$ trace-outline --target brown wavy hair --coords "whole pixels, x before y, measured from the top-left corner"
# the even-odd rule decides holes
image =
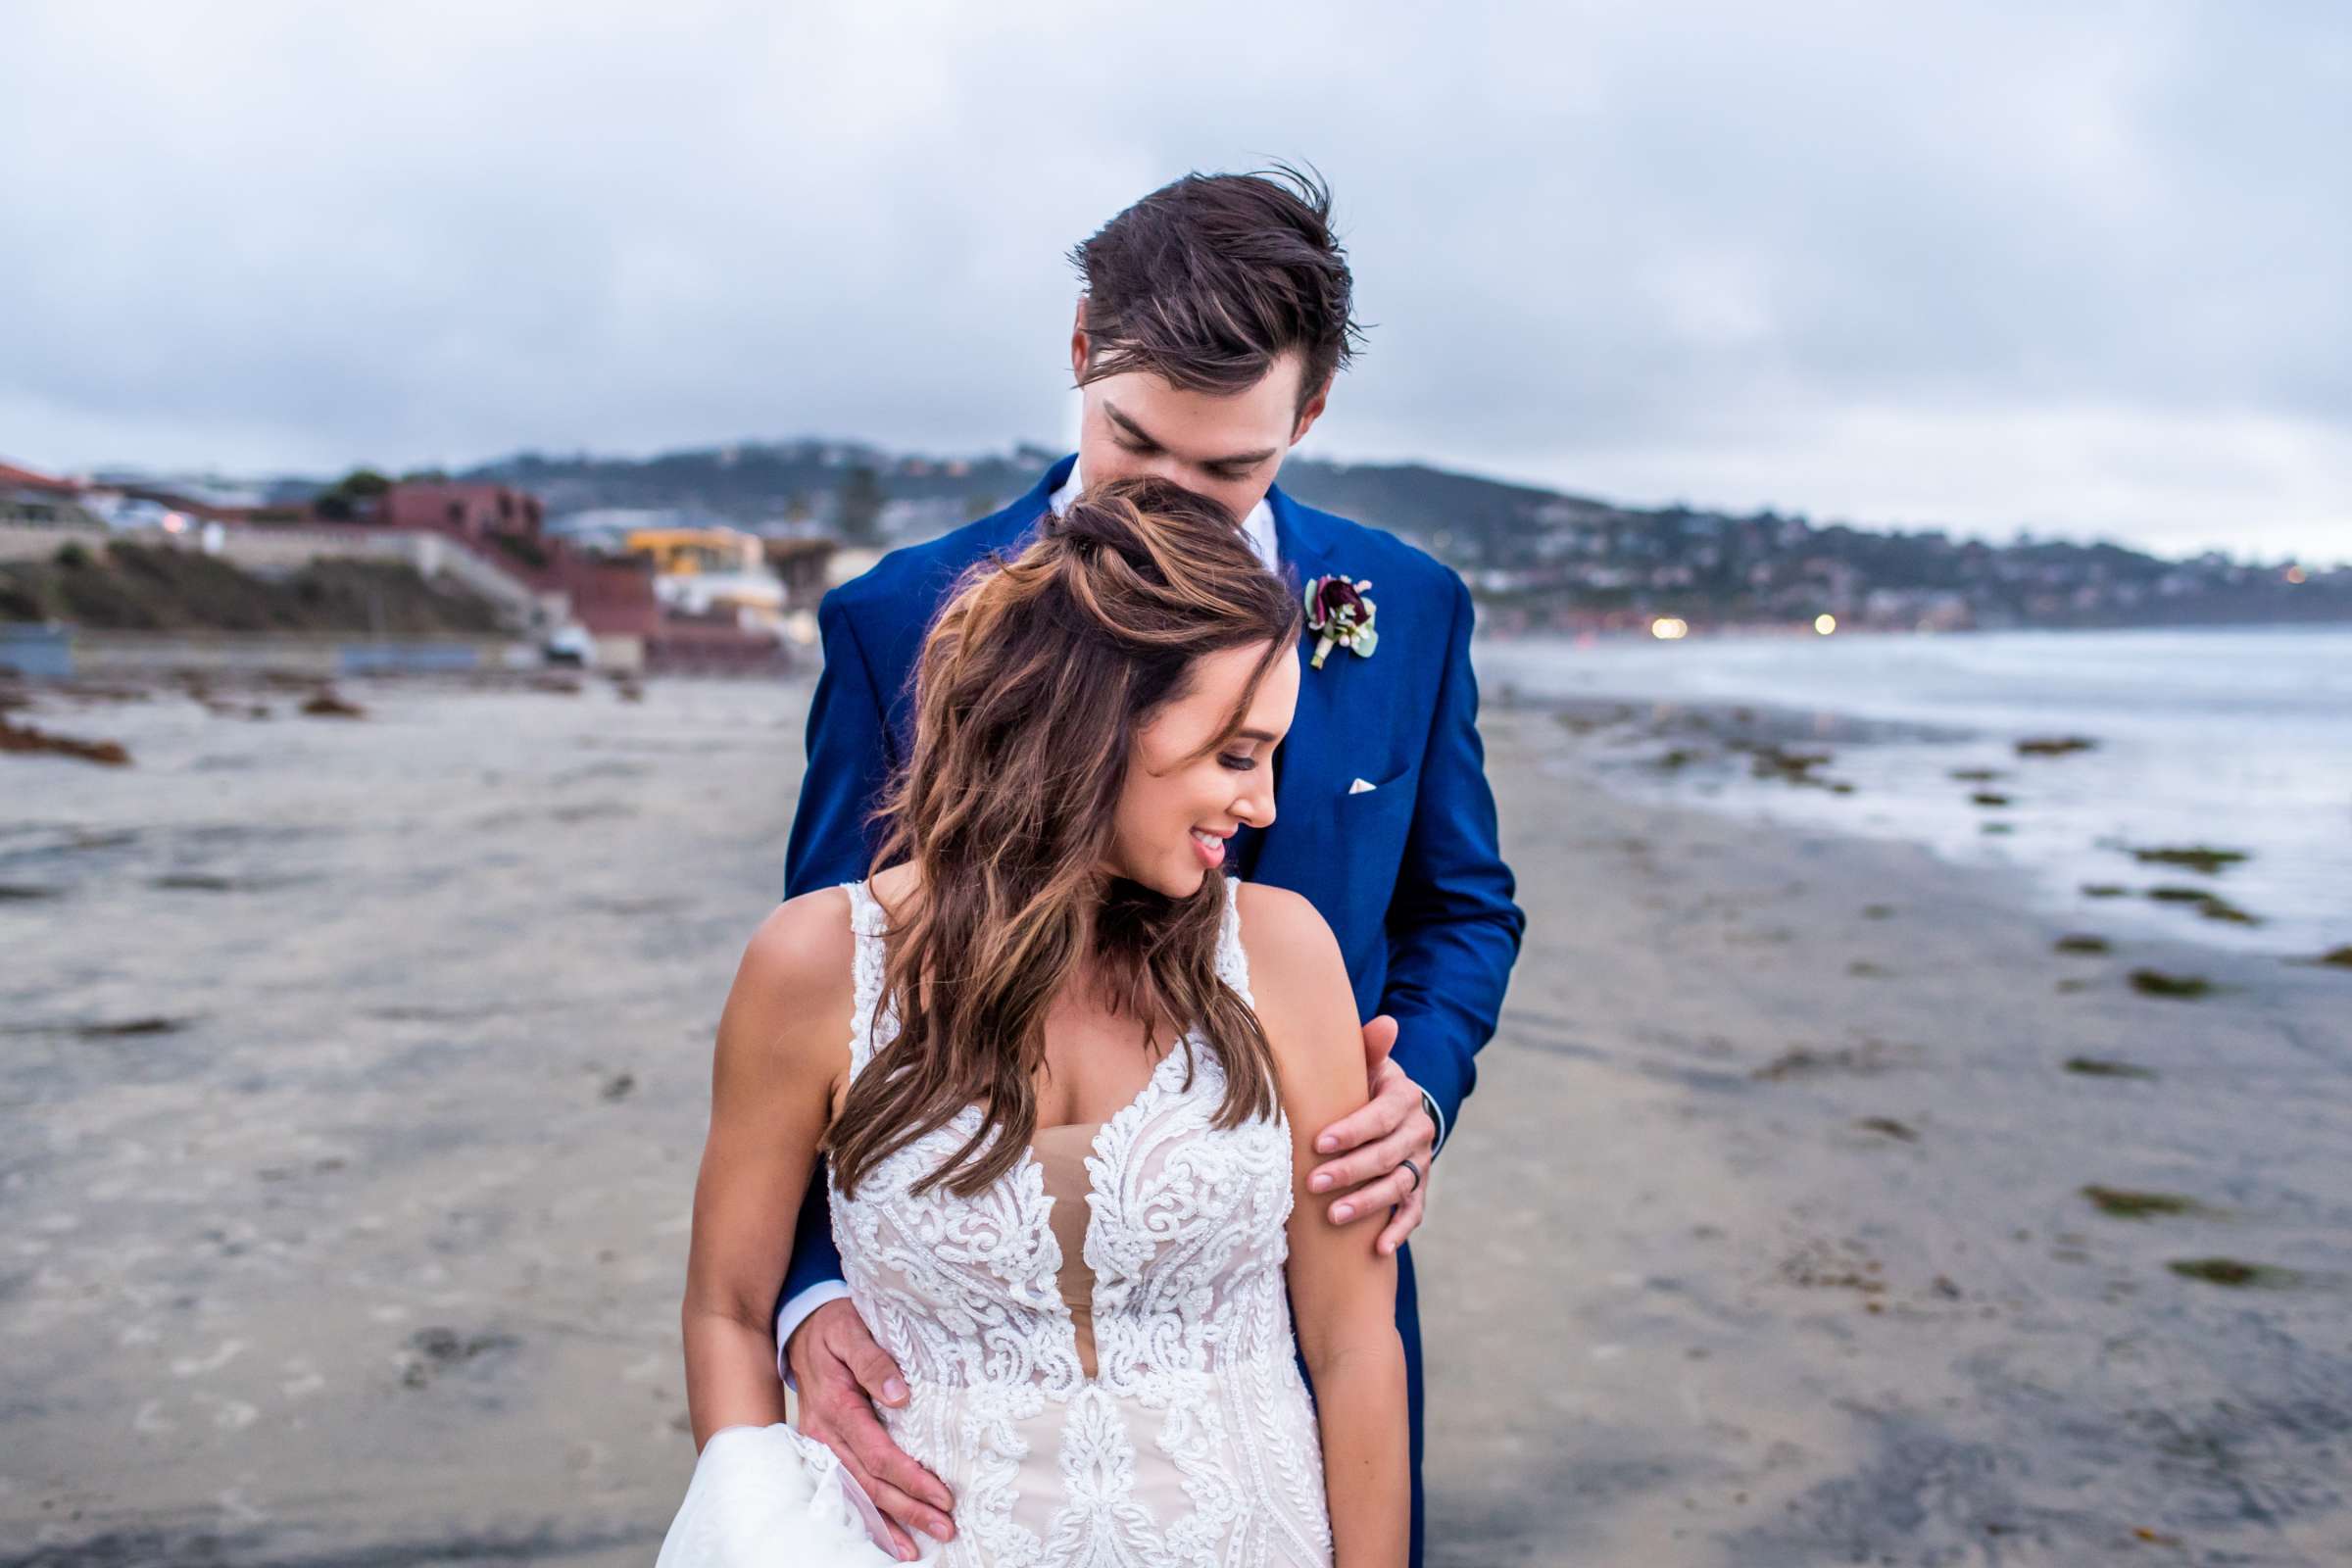
[[[1277,1090],[1274,1057],[1254,1013],[1215,973],[1226,888],[1220,868],[1191,897],[1175,900],[1111,872],[1115,815],[1140,725],[1189,691],[1200,655],[1264,642],[1243,697],[1205,752],[1230,741],[1274,661],[1294,657],[1303,611],[1291,586],[1267,568],[1219,504],[1157,479],[1091,489],[1010,560],[995,554],[968,568],[928,634],[915,669],[915,742],[876,809],[885,829],[873,864],[914,861],[920,881],[886,934],[885,979],[876,1012],[894,1008],[902,1027],[854,1082],[825,1143],[845,1194],[883,1159],[979,1104],[983,1121],[949,1159],[914,1185],[974,1197],[1018,1164],[1035,1134],[1047,1009],[1063,988],[1089,972],[1118,1015],[1137,1020],[1147,1056],[1155,1039],[1182,1030],[1189,1088],[1194,1027],[1215,1048],[1228,1080],[1216,1126],[1273,1114]]]

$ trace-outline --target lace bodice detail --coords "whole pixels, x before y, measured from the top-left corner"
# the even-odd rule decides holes
[[[981,1126],[978,1104],[872,1167],[854,1199],[830,1190],[833,1227],[854,1305],[909,1381],[908,1404],[882,1412],[896,1442],[956,1493],[957,1539],[945,1545],[918,1536],[925,1559],[977,1568],[1149,1568],[1328,1565],[1332,1552],[1318,1433],[1297,1362],[1284,1276],[1293,1190],[1290,1128],[1281,1113],[1225,1130],[1211,1125],[1227,1081],[1214,1048],[1197,1028],[1159,1060],[1140,1094],[1093,1135],[1083,1258],[1093,1274],[1093,1377],[1082,1366],[1076,1325],[1056,1280],[1064,1261],[1035,1149],[981,1195],[908,1191]],[[897,1031],[893,1008],[867,1029],[882,990],[885,913],[864,882],[846,884],[857,941],[852,1073],[861,1072]],[[1217,973],[1245,1002],[1250,1001],[1234,881],[1226,879]]]

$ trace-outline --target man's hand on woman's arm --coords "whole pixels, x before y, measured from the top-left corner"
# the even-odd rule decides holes
[[[1383,1013],[1368,1021],[1361,1030],[1372,1097],[1364,1105],[1320,1130],[1313,1145],[1319,1154],[1338,1155],[1318,1163],[1308,1179],[1309,1190],[1325,1198],[1325,1216],[1334,1224],[1347,1225],[1376,1212],[1388,1216],[1375,1241],[1381,1254],[1393,1253],[1420,1223],[1425,1211],[1425,1191],[1435,1156],[1437,1126],[1428,1098],[1389,1054],[1397,1037],[1397,1020]]]

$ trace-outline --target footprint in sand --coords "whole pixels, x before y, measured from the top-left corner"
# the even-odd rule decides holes
[[[223,1431],[240,1431],[253,1424],[260,1414],[256,1406],[246,1401],[215,1396],[198,1395],[199,1400],[213,1407],[213,1425]]]
[[[248,1347],[248,1342],[241,1340],[228,1340],[209,1356],[176,1358],[171,1363],[173,1376],[184,1378],[211,1373],[224,1367]]]
[[[281,1392],[287,1398],[300,1398],[325,1387],[326,1381],[307,1356],[288,1357],[281,1369],[288,1375],[281,1383]]]

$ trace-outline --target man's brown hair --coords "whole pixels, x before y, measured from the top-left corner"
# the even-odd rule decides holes
[[[1084,325],[1092,343],[1081,384],[1130,370],[1149,370],[1187,390],[1230,395],[1257,383],[1282,353],[1297,348],[1302,357],[1301,409],[1349,360],[1363,333],[1352,318],[1352,276],[1331,227],[1331,190],[1319,176],[1280,165],[1242,174],[1188,174],[1134,203],[1070,253],[1085,279]]]

